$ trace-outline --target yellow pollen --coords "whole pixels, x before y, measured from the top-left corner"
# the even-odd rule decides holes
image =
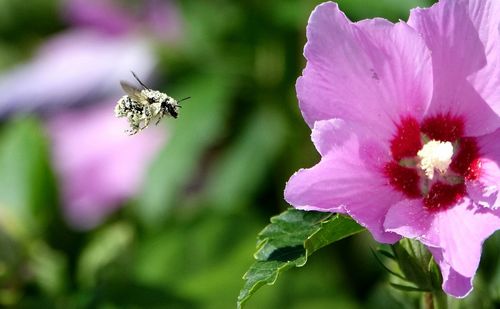
[[[419,167],[424,171],[426,176],[430,179],[433,179],[434,175],[434,171],[437,170],[441,173],[444,174],[447,170],[452,160],[453,152],[453,145],[449,142],[444,142],[432,140],[427,142],[417,154],[420,159]]]

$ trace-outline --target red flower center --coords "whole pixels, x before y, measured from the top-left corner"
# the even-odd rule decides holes
[[[393,160],[387,163],[384,168],[384,173],[395,190],[401,192],[411,199],[422,198],[425,206],[428,210],[436,211],[445,209],[456,204],[466,194],[465,180],[476,180],[480,175],[479,147],[474,137],[464,137],[464,122],[461,118],[448,115],[439,115],[424,119],[420,124],[414,117],[406,117],[402,118],[391,141],[391,152]],[[453,155],[446,171],[432,174],[436,176],[430,178],[421,167],[419,154],[424,145],[431,140],[453,144]]]

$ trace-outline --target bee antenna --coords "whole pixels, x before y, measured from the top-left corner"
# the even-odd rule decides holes
[[[150,90],[150,88],[145,85],[132,70],[131,72],[133,76],[138,82],[138,83],[146,89]]]
[[[190,99],[192,97],[186,97],[182,99],[181,99],[178,101],[176,102],[179,103],[186,100]]]

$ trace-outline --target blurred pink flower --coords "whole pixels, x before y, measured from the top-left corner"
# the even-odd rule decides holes
[[[306,121],[312,128],[312,139],[322,158],[316,166],[298,171],[287,183],[284,196],[289,203],[300,209],[347,213],[370,231],[376,240],[391,244],[403,237],[418,239],[429,248],[440,267],[444,278],[443,290],[456,297],[464,297],[471,291],[473,278],[479,263],[483,241],[500,228],[500,143],[500,36],[500,2],[495,0],[442,0],[431,9],[413,9],[408,23],[402,22],[393,24],[383,19],[364,20],[356,23],[350,22],[334,3],[326,3],[317,7],[310,17],[307,33],[308,41],[304,51],[307,65],[296,85],[301,110]]]
[[[0,118],[15,112],[22,113],[37,111],[47,112],[62,105],[67,106],[114,98],[122,94],[118,80],[130,78],[130,70],[134,71],[145,80],[149,78],[157,61],[150,39],[163,39],[171,41],[180,38],[182,21],[180,13],[172,1],[147,0],[136,5],[140,12],[134,15],[131,8],[126,7],[117,0],[66,0],[64,13],[70,21],[77,26],[53,37],[44,44],[30,61],[0,75]]]
[[[133,36],[110,37],[104,34],[87,30],[71,30],[57,36],[46,42],[30,62],[16,67],[0,76],[0,115],[4,116],[16,112],[48,111],[59,108],[63,105],[87,104],[93,101],[97,101],[112,97],[119,97],[123,92],[119,85],[119,80],[130,77],[130,70],[134,70],[141,76],[146,77],[150,75],[156,63],[156,58],[149,44],[140,38]]]
[[[72,226],[83,229],[92,228],[101,222],[125,200],[133,196],[139,189],[145,172],[152,158],[165,141],[164,130],[154,127],[149,128],[134,136],[129,136],[123,131],[128,128],[126,122],[114,117],[113,110],[115,102],[108,104],[102,104],[79,110],[70,111],[54,115],[48,122],[48,131],[53,143],[53,161],[60,180],[63,197],[65,217]]]
[[[117,35],[139,31],[149,34],[149,33],[158,38],[169,41],[175,40],[180,38],[182,34],[182,22],[180,18],[180,13],[173,1],[167,0],[147,0],[139,2],[135,4],[121,0],[65,0],[64,14],[69,22],[80,27],[91,27],[103,32]]]
[[[134,4],[135,11],[119,1],[107,0],[67,0],[63,3],[65,15],[69,22],[77,26],[55,36],[44,43],[32,60],[0,75],[0,118],[13,113],[40,112],[47,114],[49,131],[53,141],[53,159],[60,178],[63,210],[69,223],[78,228],[92,228],[139,190],[144,171],[152,157],[165,140],[165,135],[156,128],[150,128],[133,137],[128,136],[124,131],[128,125],[125,121],[114,118],[113,103],[124,94],[118,81],[131,79],[130,70],[134,71],[147,82],[158,60],[152,49],[152,39],[172,40],[178,38],[181,30],[179,13],[171,1],[148,0]],[[67,110],[76,105],[80,105],[79,109]],[[107,102],[103,107],[98,102]]]

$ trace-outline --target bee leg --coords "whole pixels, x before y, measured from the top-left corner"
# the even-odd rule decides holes
[[[131,128],[133,129],[125,130],[125,131],[129,136],[132,135],[136,134],[138,131],[138,129],[136,128]]]
[[[148,127],[149,126],[149,122],[150,122],[149,118],[146,118],[144,121],[143,127],[139,129],[142,130]]]
[[[158,119],[155,124],[156,125],[158,125],[161,120],[164,116],[164,114],[162,111],[159,115]]]
[[[133,135],[137,133],[140,129],[140,127],[135,123],[131,123],[130,125],[130,129],[126,131],[129,135]]]
[[[132,118],[128,117],[127,118],[130,127],[130,129],[125,130],[125,134],[126,133],[129,135],[135,135],[133,134],[137,133],[137,127],[134,122]]]

